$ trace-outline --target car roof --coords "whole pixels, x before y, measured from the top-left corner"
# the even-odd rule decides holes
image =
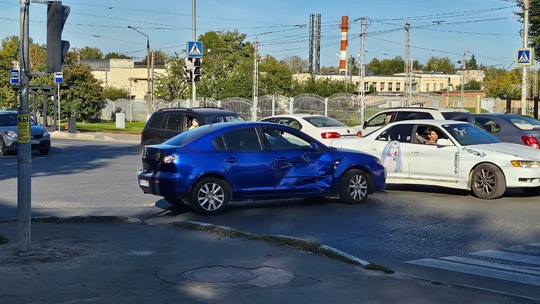
[[[389,125],[406,124],[421,124],[425,125],[427,124],[436,126],[440,126],[450,124],[469,124],[466,122],[453,120],[429,119],[414,119],[412,120],[403,120],[390,123]]]
[[[316,114],[298,113],[294,113],[292,114],[287,114],[275,115],[268,117],[264,117],[266,118],[283,117],[297,117],[301,118],[308,117],[327,117],[327,116],[320,114]]]
[[[193,108],[162,108],[157,110],[156,112],[165,112],[172,111],[170,112],[179,111],[185,112],[206,113],[232,113],[236,114],[235,112],[227,109],[216,107],[195,107]]]
[[[398,111],[402,110],[404,111],[408,110],[412,110],[420,112],[431,112],[435,111],[440,112],[470,112],[463,108],[459,108],[447,107],[449,108],[443,107],[417,107],[411,106],[409,107],[400,107],[388,108],[380,112],[393,111]]]
[[[14,110],[0,110],[0,114],[18,114],[18,111]]]

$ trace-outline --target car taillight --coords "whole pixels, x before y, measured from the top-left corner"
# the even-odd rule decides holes
[[[339,138],[342,136],[337,132],[324,132],[322,133],[321,134],[321,135],[323,139]]]
[[[359,131],[356,133],[357,137],[362,137],[363,136],[362,131]]]
[[[540,144],[538,140],[534,137],[530,136],[521,136],[522,141],[527,145],[534,148],[539,149],[540,149]]]

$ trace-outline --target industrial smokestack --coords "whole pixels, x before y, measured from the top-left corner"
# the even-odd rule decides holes
[[[348,16],[342,16],[341,23],[341,39],[340,54],[339,73],[343,75],[347,75],[347,58],[348,36]]]

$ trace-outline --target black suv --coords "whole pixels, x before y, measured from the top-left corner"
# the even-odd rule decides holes
[[[193,119],[196,119],[200,125],[224,122],[241,121],[245,121],[240,115],[232,111],[221,108],[163,108],[153,113],[147,122],[141,134],[141,140],[140,147],[147,145],[159,144],[189,129],[192,124]]]

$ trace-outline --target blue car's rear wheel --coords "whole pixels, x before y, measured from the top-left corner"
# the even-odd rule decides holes
[[[350,204],[356,204],[363,203],[367,199],[369,192],[369,178],[368,174],[361,170],[357,169],[353,169],[344,173],[339,183],[339,187],[338,192],[340,200],[345,203]]]
[[[208,177],[202,179],[194,185],[190,198],[190,204],[195,212],[202,214],[215,214],[223,212],[226,207],[228,202],[230,199],[230,187],[226,181],[212,177]]]

